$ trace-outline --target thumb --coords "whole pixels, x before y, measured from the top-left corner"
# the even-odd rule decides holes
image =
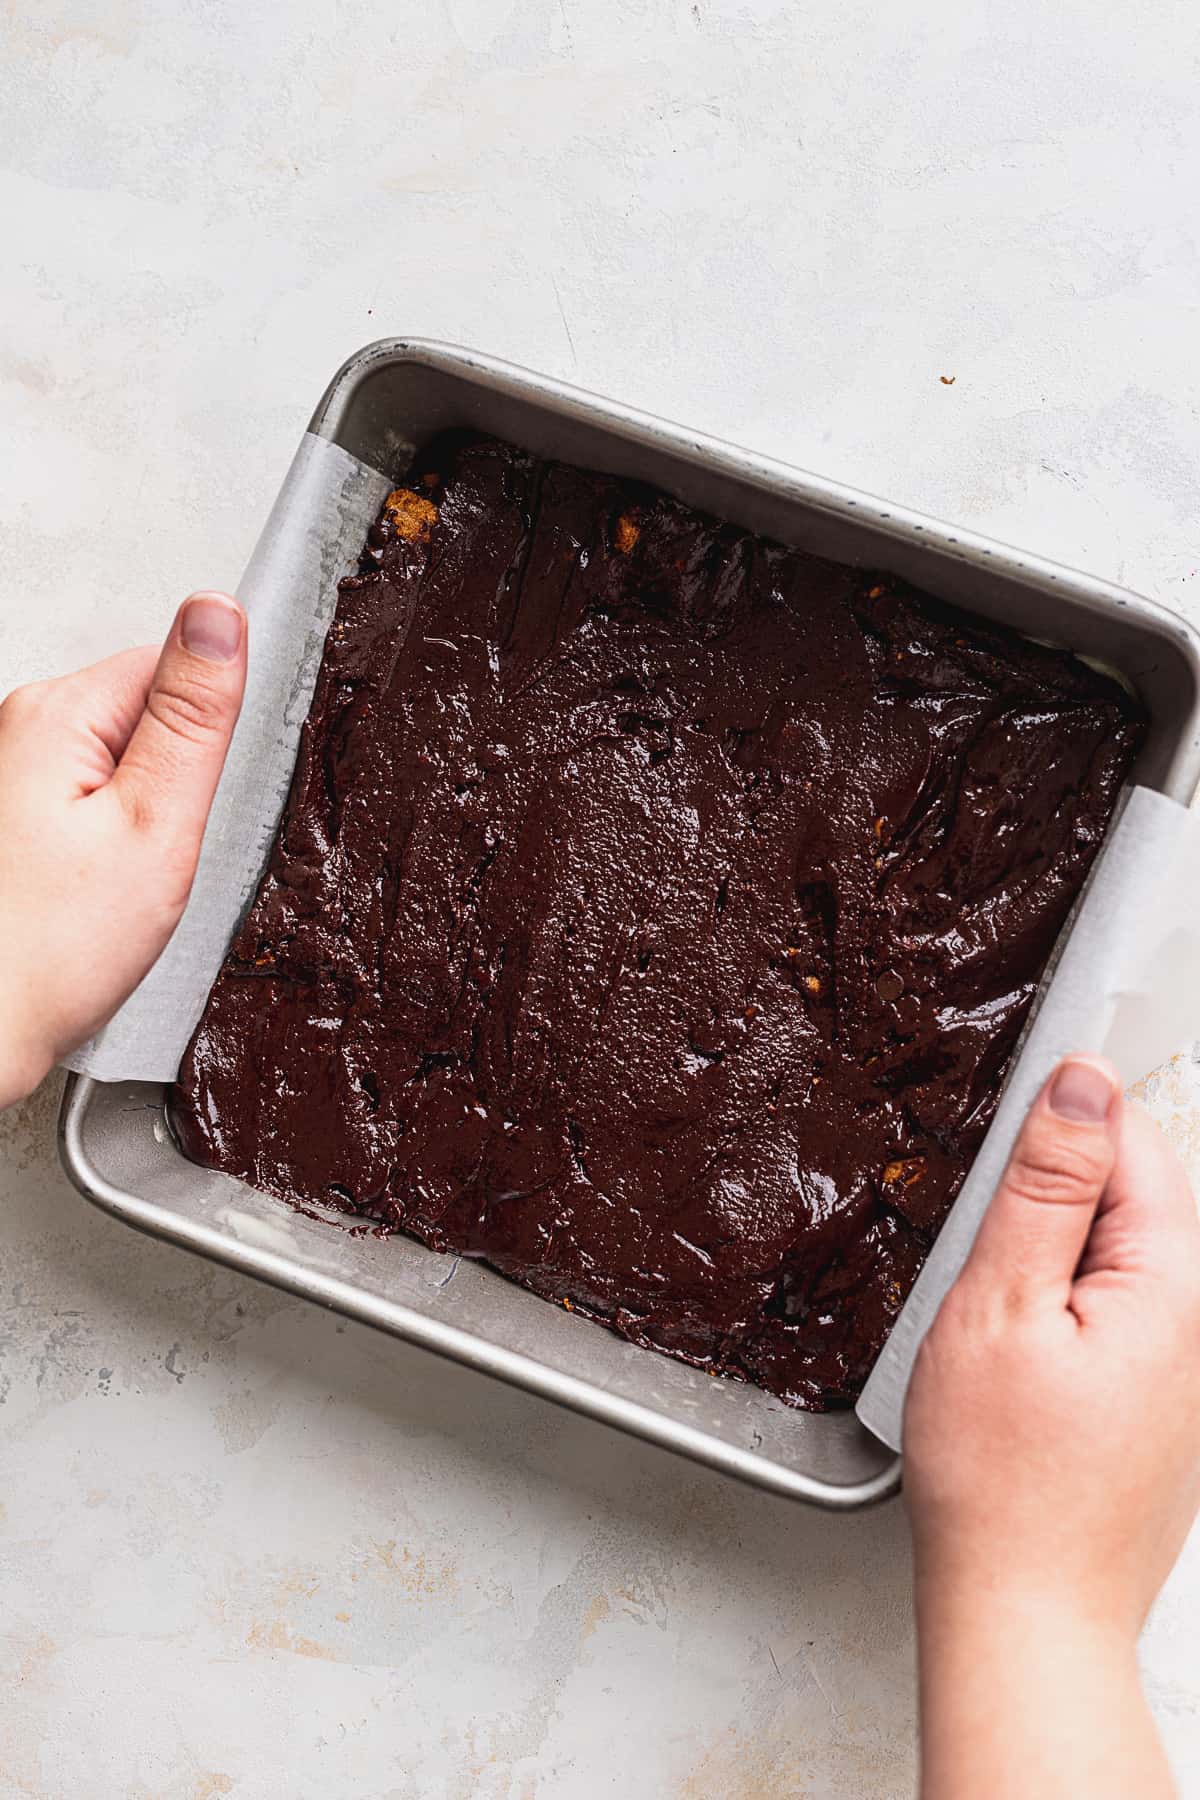
[[[1095,1213],[1114,1166],[1123,1098],[1119,1078],[1109,1063],[1093,1057],[1073,1056],[1061,1062],[1032,1106],[975,1241],[963,1276],[1016,1304],[1050,1295],[1065,1303],[1088,1239]]]
[[[194,862],[240,708],[246,672],[246,618],[238,602],[227,594],[206,591],[193,594],[181,606],[159,658],[142,711],[109,784],[135,828],[152,836],[164,850],[178,850],[185,862]]]

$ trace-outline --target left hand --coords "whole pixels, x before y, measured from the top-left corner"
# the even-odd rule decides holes
[[[197,592],[182,605],[160,654],[152,646],[126,651],[78,673],[17,689],[0,706],[0,1108],[26,1095],[62,1056],[97,1030],[145,975],[169,940],[186,903],[210,806],[241,704],[246,668],[246,619],[238,603],[226,594]]]

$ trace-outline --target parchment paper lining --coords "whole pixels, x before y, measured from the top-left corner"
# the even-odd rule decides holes
[[[65,1061],[67,1067],[104,1080],[172,1080],[229,943],[257,886],[290,784],[300,730],[309,707],[340,577],[354,569],[369,525],[391,485],[386,477],[329,442],[308,432],[301,442],[238,590],[250,620],[250,661],[243,707],[210,818],[188,908],[159,961],[106,1027]]]
[[[104,1029],[65,1061],[67,1067],[104,1080],[172,1080],[229,944],[255,892],[290,784],[301,727],[308,711],[340,577],[354,569],[367,530],[391,484],[388,477],[311,432],[302,440],[238,591],[251,620],[250,665],[243,709],[211,815],[189,906],[159,962]],[[1200,1013],[1200,826],[1186,808],[1148,789],[1132,789],[1094,870],[1049,984],[1013,1068],[990,1133],[859,1401],[858,1415],[886,1444],[898,1448],[904,1393],[920,1341],[966,1256],[1028,1106],[1059,1056],[1071,1050],[1096,1050],[1111,1057],[1128,1083],[1150,1072],[1195,1037]]]

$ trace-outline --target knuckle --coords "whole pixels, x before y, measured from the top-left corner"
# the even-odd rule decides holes
[[[169,787],[155,780],[140,780],[115,786],[139,877],[139,892],[142,904],[167,920],[167,930],[172,929],[188,897],[195,872],[201,833],[190,821],[180,819],[180,809],[172,801]]]
[[[973,1295],[957,1283],[945,1297],[918,1351],[918,1362],[923,1357],[927,1380],[935,1377],[944,1380],[949,1371],[960,1371],[972,1355],[984,1324],[979,1307]]]
[[[970,1329],[974,1321],[975,1311],[968,1287],[958,1280],[947,1292],[938,1310],[933,1326],[921,1346],[922,1352],[928,1348],[932,1355],[945,1339],[963,1338]]]
[[[1058,1140],[1050,1144],[1032,1143],[1023,1147],[1014,1157],[1007,1170],[1006,1183],[1011,1195],[1036,1205],[1081,1203],[1093,1199],[1101,1182],[1103,1171],[1099,1158],[1089,1146],[1065,1140]]]
[[[0,722],[9,727],[19,727],[37,717],[44,707],[48,685],[45,681],[20,685],[11,691],[0,704]]]
[[[907,1448],[932,1446],[934,1439],[944,1442],[947,1423],[963,1418],[972,1409],[987,1373],[985,1340],[980,1337],[980,1322],[970,1301],[958,1301],[952,1289],[917,1350],[905,1406],[904,1425]]]
[[[221,696],[198,682],[176,681],[161,683],[152,689],[147,700],[147,710],[156,721],[173,736],[188,743],[206,744],[223,725],[226,710]]]
[[[156,825],[157,813],[153,791],[141,782],[119,784],[116,789],[127,824],[135,836],[143,836],[151,832]]]
[[[154,902],[167,936],[173,929],[186,906],[195,872],[197,845],[175,845],[168,843],[157,843],[153,875]],[[161,830],[157,836],[161,840],[165,834]]]

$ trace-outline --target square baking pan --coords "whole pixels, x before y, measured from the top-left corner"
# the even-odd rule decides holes
[[[478,1263],[438,1254],[401,1235],[381,1240],[337,1215],[309,1216],[183,1159],[167,1128],[162,1084],[107,1082],[72,1075],[63,1102],[59,1133],[65,1169],[87,1198],[136,1227],[778,1494],[844,1510],[882,1499],[899,1485],[900,1461],[849,1413],[805,1414],[746,1384],[720,1379],[624,1342],[601,1327],[549,1304]],[[387,340],[358,351],[333,378],[308,429],[397,481],[418,444],[447,428],[465,427],[507,438],[537,453],[658,485],[693,506],[827,558],[896,574],[934,594],[1028,635],[1066,647],[1117,672],[1142,697],[1151,723],[1132,779],[1186,804],[1200,779],[1200,640],[1183,621],[1152,603],[1101,582],[484,356],[423,340]]]

